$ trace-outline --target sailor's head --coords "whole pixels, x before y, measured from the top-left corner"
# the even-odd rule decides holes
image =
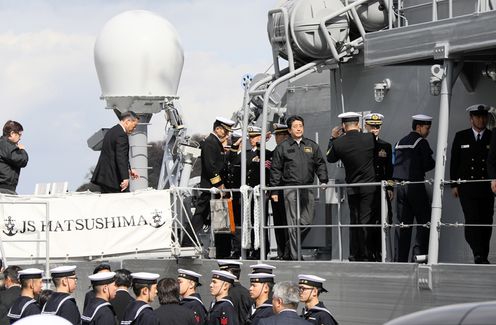
[[[323,284],[326,280],[323,278],[313,275],[304,274],[300,274],[298,277],[299,289],[299,293],[300,301],[305,302],[317,299],[321,292],[328,292],[323,286]]]
[[[377,137],[379,135],[381,127],[383,123],[384,117],[382,114],[378,113],[370,113],[364,116],[365,128],[368,132],[373,134]]]
[[[477,105],[472,105],[467,108],[466,111],[469,112],[470,120],[472,127],[477,131],[481,131],[485,129],[487,125],[489,118],[489,109],[490,107],[484,104],[475,104]]]
[[[120,113],[119,117],[120,123],[124,128],[127,134],[131,134],[135,129],[137,126],[139,122],[139,117],[135,112],[131,111],[127,111],[127,112]]]
[[[342,126],[345,131],[354,130],[359,128],[359,122],[361,115],[361,114],[354,112],[349,111],[351,112],[345,112],[338,115],[338,118],[341,119]]]
[[[226,139],[232,131],[232,129],[235,124],[235,122],[231,120],[224,117],[217,117],[213,125],[213,131],[219,138],[220,139]]]
[[[276,144],[279,144],[283,142],[289,135],[288,128],[287,124],[275,123],[273,125],[273,129],[272,133],[276,136],[275,137]]]
[[[429,135],[432,122],[432,117],[427,115],[422,114],[418,114],[413,116],[412,117],[412,130],[416,132],[421,136],[425,138]]]

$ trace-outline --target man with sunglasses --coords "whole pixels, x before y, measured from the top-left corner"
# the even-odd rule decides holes
[[[299,274],[298,276],[299,284],[299,293],[300,301],[305,304],[302,315],[303,318],[312,322],[316,325],[336,325],[338,324],[330,312],[319,299],[319,295],[323,292],[328,292],[323,286],[323,282],[327,280],[314,275]]]
[[[51,314],[59,316],[66,319],[72,324],[81,324],[81,316],[75,299],[70,294],[76,290],[77,286],[76,266],[60,266],[50,270],[52,280],[55,286],[55,290],[43,307],[42,314]]]
[[[388,181],[388,186],[386,187],[387,213],[388,223],[392,223],[392,210],[391,203],[394,194],[392,185],[393,183],[392,179],[393,171],[392,148],[391,144],[379,137],[384,118],[383,114],[377,113],[371,113],[364,116],[364,126],[368,133],[370,133],[374,135],[376,139],[374,157],[374,165],[376,180],[377,182],[384,181]],[[375,239],[371,248],[371,256],[376,261],[381,261],[382,259],[380,235],[381,237],[380,229],[376,228],[371,230]],[[381,191],[379,190],[375,192],[375,197],[373,207],[373,217],[376,224],[381,224]]]
[[[21,124],[15,121],[10,120],[5,123],[3,130],[3,134],[0,138],[0,193],[13,194],[15,195],[19,177],[20,169],[26,167],[28,160],[28,155],[23,144],[19,143],[22,135],[23,129]]]

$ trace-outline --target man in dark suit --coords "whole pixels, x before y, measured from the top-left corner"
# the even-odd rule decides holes
[[[120,269],[115,271],[115,284],[117,288],[115,297],[110,300],[116,314],[116,317],[119,323],[119,325],[122,320],[127,307],[135,299],[129,294],[129,289],[131,286],[131,272],[126,269]]]
[[[491,138],[491,131],[486,129],[488,118],[488,106],[480,104],[467,107],[470,117],[471,128],[457,132],[453,142],[451,151],[450,174],[451,180],[467,180],[467,181],[488,179],[487,165],[486,161],[488,156]],[[493,224],[494,196],[489,182],[468,182],[470,183],[452,184],[452,192],[455,198],[459,198],[465,218],[465,224]],[[489,264],[488,257],[492,227],[478,227],[466,226],[464,230],[466,240],[472,249],[475,264]]]
[[[21,286],[18,279],[18,272],[22,269],[18,266],[13,265],[6,268],[3,273],[5,281],[4,283],[6,290],[0,292],[0,324],[9,324],[8,312],[11,307],[15,301],[21,294]]]
[[[200,188],[216,188],[220,190],[225,190],[224,184],[227,178],[227,167],[225,150],[223,144],[229,136],[235,123],[234,121],[221,117],[217,117],[213,125],[213,132],[201,143],[201,173]],[[210,225],[210,205],[211,193],[203,190],[196,204],[196,209],[191,221],[193,228],[188,230],[189,236],[185,234],[182,241],[182,247],[193,246],[192,240],[204,225]]]
[[[193,311],[179,303],[179,286],[177,280],[172,278],[163,278],[158,282],[157,289],[160,307],[154,311],[161,324],[178,325],[197,325]]]
[[[139,176],[136,171],[130,168],[129,159],[129,142],[128,135],[134,131],[139,121],[139,117],[132,110],[124,113],[120,114],[120,122],[109,130],[104,137],[103,144],[100,156],[92,177],[91,182],[101,187],[101,193],[117,193],[128,190],[129,186],[129,178],[137,179]]]
[[[342,121],[342,126],[333,127],[327,153],[327,162],[334,163],[340,160],[344,163],[346,178],[346,183],[350,184],[357,183],[366,183],[375,181],[374,159],[375,145],[375,138],[373,134],[367,133],[362,133],[359,127],[359,122],[360,114],[353,112],[346,112],[338,116]],[[347,187],[348,202],[350,211],[350,224],[375,224],[373,212],[373,207],[374,199],[377,188],[373,186]],[[376,246],[373,228],[367,227],[361,228],[353,226],[350,230],[350,261],[371,261],[375,260],[371,250]]]
[[[391,204],[394,194],[392,185],[393,183],[392,179],[393,169],[392,148],[391,144],[385,141],[381,138],[379,136],[383,122],[384,116],[378,113],[371,113],[364,116],[364,126],[367,131],[375,136],[376,140],[374,156],[374,167],[377,182],[383,181],[387,181],[388,185],[386,188],[387,212],[387,219],[388,223],[392,223],[392,204]],[[375,246],[372,247],[372,255],[375,261],[382,261],[381,236],[381,228],[372,229],[373,233],[373,236],[377,238],[374,241]],[[373,217],[376,224],[381,224],[381,191],[379,188],[375,193],[373,209]]]
[[[297,311],[299,300],[299,287],[295,282],[285,281],[275,284],[272,299],[273,310],[276,315],[258,320],[258,325],[311,325],[312,323],[298,316]]]

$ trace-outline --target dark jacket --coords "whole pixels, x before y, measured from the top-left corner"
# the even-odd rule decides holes
[[[246,181],[246,185],[253,187],[260,185],[260,149],[254,150],[247,150],[246,155],[247,162]],[[267,162],[272,160],[272,151],[266,150],[265,158]],[[265,185],[268,185],[269,180],[270,176],[270,169],[266,169],[266,178]]]
[[[212,132],[201,144],[201,176],[200,187],[203,188],[219,187],[224,183],[227,174],[226,155],[222,144],[216,136]]]
[[[273,308],[273,306],[271,302],[271,298],[259,306],[255,308],[253,305],[251,312],[251,313],[247,320],[246,324],[251,325],[258,325],[260,319],[269,317],[274,315]]]
[[[19,149],[16,144],[9,141],[6,136],[0,136],[0,188],[2,188],[15,192],[18,182],[20,171],[20,169],[26,166],[28,162],[28,156],[27,152],[23,149]]]
[[[105,134],[102,148],[99,159],[91,180],[94,184],[101,185],[113,189],[117,192],[120,192],[120,185],[122,181],[129,178],[129,143],[128,136],[121,125],[119,123],[113,127]]]
[[[313,325],[312,323],[300,317],[295,310],[286,309],[282,311],[278,314],[267,318],[260,319],[258,325]]]
[[[125,312],[127,307],[131,302],[135,300],[129,293],[128,291],[118,289],[116,292],[115,298],[110,301],[114,309],[116,316],[116,317],[119,322],[122,321]]]
[[[180,305],[185,307],[189,309],[193,312],[194,318],[197,325],[204,325],[207,320],[207,310],[203,303],[199,294],[198,293],[194,293],[194,294],[183,298],[180,303]]]
[[[393,165],[392,148],[391,144],[379,138],[376,141],[376,145],[374,157],[374,164],[376,176],[376,181],[387,180],[392,180],[393,172]]]
[[[137,325],[160,325],[159,321],[151,306],[142,301],[134,300],[128,307],[121,322],[122,325],[130,325],[128,324]]]
[[[95,298],[90,301],[84,311],[81,317],[83,325],[114,325],[118,324],[115,315],[112,305],[108,302],[100,298]]]
[[[10,324],[12,324],[19,320],[28,316],[40,314],[41,313],[41,309],[37,303],[33,298],[25,296],[19,296],[14,302],[8,313],[8,317],[10,320]]]
[[[496,179],[496,128],[494,128],[491,133],[490,148],[488,154],[487,161],[487,165],[488,177],[491,179]]]
[[[42,314],[54,314],[61,317],[66,319],[71,323],[77,325],[81,323],[81,319],[79,310],[77,306],[74,298],[67,293],[54,292],[50,297],[43,307]]]
[[[238,318],[235,311],[234,306],[230,298],[228,296],[224,298],[213,302],[210,309],[207,324],[210,325],[239,325]]]
[[[488,179],[487,162],[491,138],[491,131],[486,129],[483,134],[480,141],[476,141],[472,128],[457,132],[453,141],[451,152],[450,169],[450,176],[451,180],[479,180]],[[477,196],[484,194],[487,196],[492,196],[489,182],[483,183],[452,184],[452,187],[463,187],[466,189],[472,189],[474,190],[466,193],[472,193]]]
[[[237,316],[237,324],[241,325],[245,324],[249,314],[253,301],[250,296],[248,289],[243,286],[238,282],[234,282],[229,291],[229,296],[234,306]]]
[[[327,152],[327,162],[334,163],[340,160],[344,163],[346,178],[345,176],[346,183],[350,184],[355,183],[367,183],[376,181],[376,175],[374,167],[375,139],[374,135],[370,133],[363,133],[358,130],[351,130],[342,136],[333,140],[330,140]],[[377,189],[373,186],[365,186],[360,188],[354,187],[349,187],[346,191],[350,194],[355,194],[361,192],[371,193]]]
[[[193,312],[189,309],[185,307],[178,304],[164,304],[154,311],[156,315],[159,320],[160,324],[175,325],[197,325],[194,316]]]
[[[307,138],[301,138],[300,146],[293,138],[288,138],[277,146],[273,152],[272,162],[272,166],[270,170],[270,186],[295,185],[310,185],[314,183],[314,174],[316,174],[320,182],[324,183],[328,183],[328,176],[326,163],[323,157],[319,147],[315,142]]]
[[[338,322],[334,318],[330,312],[324,305],[321,301],[317,305],[309,309],[303,308],[302,315],[303,318],[310,321],[316,325],[338,325]]]
[[[0,324],[9,324],[9,320],[7,316],[9,310],[14,303],[16,299],[20,296],[21,288],[20,286],[13,286],[3,291],[0,291]]]
[[[395,145],[395,161],[394,165],[393,178],[397,180],[414,181],[421,181],[425,180],[425,173],[431,170],[435,167],[435,162],[432,156],[433,152],[430,147],[426,139],[422,138],[417,132],[412,131]]]

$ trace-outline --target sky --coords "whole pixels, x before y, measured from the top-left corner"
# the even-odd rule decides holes
[[[95,41],[103,25],[114,16],[128,10],[149,10],[168,20],[177,30],[184,52],[184,65],[178,92],[180,108],[189,134],[208,133],[216,116],[231,116],[232,112],[241,108],[243,97],[242,76],[248,73],[254,75],[268,70],[272,62],[272,55],[266,32],[267,12],[275,7],[278,1],[268,0],[135,0],[131,1],[109,0],[0,0],[0,125],[9,119],[19,121],[24,127],[22,141],[30,157],[28,166],[22,170],[17,190],[19,194],[32,194],[36,183],[69,181],[69,191],[86,182],[89,169],[96,165],[99,153],[87,148],[86,140],[98,129],[115,125],[117,120],[113,112],[105,109],[105,102],[100,100],[101,92],[94,64],[93,50]],[[165,122],[163,114],[155,114],[149,127],[149,141],[163,140]]]

